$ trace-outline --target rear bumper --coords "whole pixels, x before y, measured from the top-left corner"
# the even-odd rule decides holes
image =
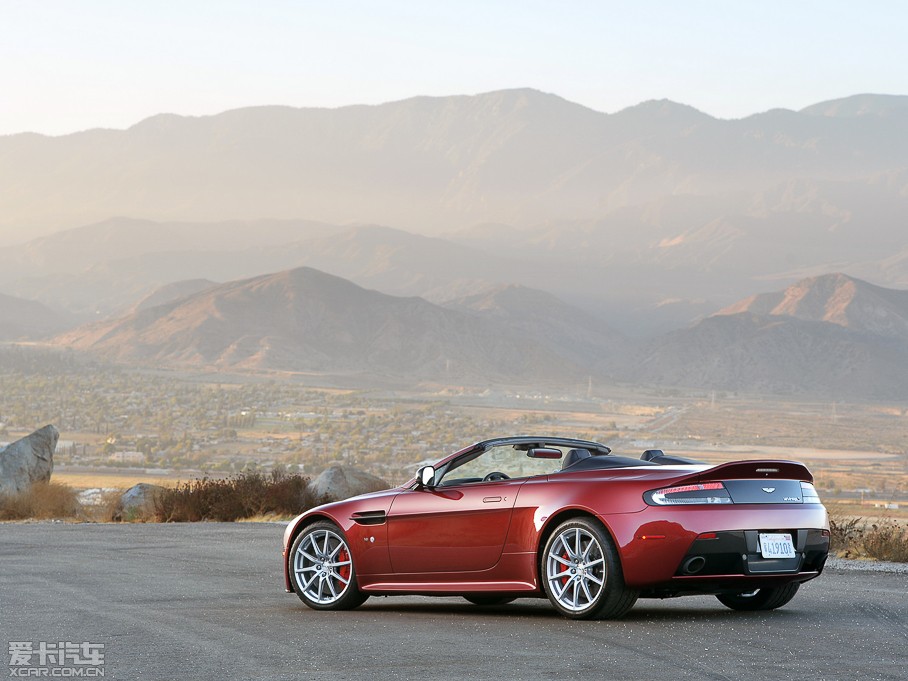
[[[780,575],[718,575],[707,577],[678,577],[659,585],[647,587],[640,590],[640,598],[669,598],[690,595],[707,595],[748,593],[759,589],[780,587],[794,582],[801,583],[809,581],[819,576],[820,572],[801,572],[796,574]]]
[[[798,529],[791,532],[796,554],[794,558],[763,558],[759,549],[757,530],[717,532],[715,538],[695,540],[680,562],[672,578],[661,585],[652,586],[641,594],[645,597],[664,597],[695,593],[711,594],[736,593],[778,586],[793,582],[806,582],[821,575],[828,554],[829,538],[821,529]]]
[[[737,505],[714,508],[695,507],[670,509],[650,507],[639,513],[601,517],[613,534],[621,556],[625,582],[633,589],[717,593],[753,584],[752,589],[812,579],[822,572],[829,549],[828,522],[825,509],[821,504],[793,505]],[[790,532],[797,557],[789,559],[764,559],[759,550],[758,537],[761,532]],[[705,540],[700,535],[715,535]]]
[[[763,558],[759,547],[758,530],[716,532],[715,536],[707,539],[699,538],[693,542],[675,572],[677,577],[701,577],[723,575],[735,575],[758,576],[814,572],[818,574],[822,571],[829,550],[829,535],[824,530],[812,529],[792,529],[791,534],[796,554],[794,558]]]

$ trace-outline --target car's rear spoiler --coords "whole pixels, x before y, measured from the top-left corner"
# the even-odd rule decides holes
[[[695,474],[686,480],[690,482],[717,481],[732,479],[783,479],[813,482],[813,476],[804,464],[799,462],[776,460],[752,460],[748,461],[736,461],[718,465]]]
[[[799,462],[776,460],[750,460],[725,463],[705,470],[699,474],[691,476],[684,481],[694,482],[729,479],[788,479],[809,482],[813,482],[813,476],[803,464]],[[642,460],[661,465],[704,465],[705,462],[678,456],[665,454],[662,450],[653,449],[643,451]]]

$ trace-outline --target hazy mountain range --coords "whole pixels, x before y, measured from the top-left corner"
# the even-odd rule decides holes
[[[793,111],[773,110],[737,120],[721,120],[663,99],[607,115],[534,90],[508,90],[473,96],[426,98],[336,109],[249,108],[206,117],[156,116],[125,130],[94,130],[57,137],[25,134],[0,137],[0,291],[0,338],[36,337],[91,322],[59,339],[121,360],[312,371],[371,371],[436,380],[488,376],[526,380],[593,374],[617,380],[742,389],[849,392],[861,396],[894,394],[902,360],[903,289],[908,287],[908,96],[858,95]],[[298,305],[326,296],[336,303],[349,296],[323,331],[315,332],[313,310]],[[328,329],[356,328],[364,345],[330,343]],[[394,320],[384,331],[374,316],[349,317],[374,305]],[[503,347],[521,348],[524,363],[509,358]],[[395,360],[392,339],[401,344]]]
[[[0,243],[23,242],[0,253],[0,291],[80,314],[106,315],[171,281],[199,278],[224,281],[309,265],[386,292],[443,299],[469,292],[475,283],[520,284],[543,289],[608,320],[632,336],[676,328],[754,293],[772,290],[809,276],[839,271],[886,286],[908,287],[908,243],[903,236],[908,204],[908,96],[861,95],[811,106],[801,111],[773,110],[737,120],[720,120],[669,100],[646,102],[614,114],[596,112],[553,95],[530,90],[508,90],[474,96],[422,97],[381,105],[333,109],[249,108],[206,117],[156,116],[125,130],[94,130],[58,137],[25,134],[0,137]]]
[[[908,150],[908,112],[904,97],[878,95],[815,105],[800,112],[774,110],[737,120],[720,120],[671,101],[650,101],[613,114],[599,113],[551,94],[521,88],[473,96],[421,97],[380,105],[321,109],[258,106],[200,118],[161,114],[123,130],[91,130],[59,137],[24,134],[0,137],[0,214],[4,233],[49,232],[122,214],[162,221],[304,218],[332,223],[373,222],[421,232],[437,232],[492,221],[521,226],[551,221],[601,219],[617,208],[681,196],[733,196],[746,193],[742,207],[751,205],[753,198],[801,178],[825,182],[894,182],[905,188],[905,176],[890,178],[888,173],[903,171]]]
[[[748,312],[756,315],[777,317],[784,316],[812,322],[829,322],[854,331],[908,342],[908,290],[893,290],[880,287],[840,274],[804,279],[783,291],[756,295],[720,311],[718,315],[731,315]]]
[[[434,304],[417,297],[396,297],[360,288],[349,281],[308,268],[297,269],[220,285],[159,306],[139,310],[120,319],[86,325],[59,337],[55,342],[73,348],[90,350],[117,361],[158,363],[181,366],[212,366],[221,368],[266,369],[343,374],[356,373],[430,380],[572,381],[588,370],[544,337],[521,333],[519,328]],[[599,342],[593,345],[600,352],[607,349],[607,343]]]
[[[120,318],[81,326],[54,339],[55,344],[92,352],[114,361],[188,367],[308,372],[485,385],[500,383],[578,386],[587,376],[621,383],[832,396],[835,400],[908,398],[908,292],[882,289],[837,273],[805,280],[782,292],[753,297],[684,329],[634,344],[599,320],[543,292],[518,286],[499,287],[439,306],[417,297],[395,297],[358,287],[349,281],[308,268],[212,286],[157,306],[140,308]]]
[[[783,291],[751,297],[689,327],[652,340],[644,346],[633,361],[633,379],[645,383],[731,390],[820,395],[833,399],[849,398],[900,399],[908,398],[908,291],[883,289],[838,273],[801,281]]]
[[[69,316],[58,313],[37,302],[0,294],[0,340],[41,337],[58,332],[74,324],[75,320]]]

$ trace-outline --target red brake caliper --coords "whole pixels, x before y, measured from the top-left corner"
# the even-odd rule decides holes
[[[568,577],[566,575],[561,578],[561,582],[562,586],[566,585],[568,581]],[[564,551],[561,556],[565,561],[569,560],[568,552]],[[561,566],[565,568],[567,567],[565,566]]]
[[[340,566],[338,570],[338,574],[345,580],[349,580],[350,576],[350,563]],[[338,562],[345,562],[350,560],[349,555],[345,549],[341,549],[341,550],[338,554]]]

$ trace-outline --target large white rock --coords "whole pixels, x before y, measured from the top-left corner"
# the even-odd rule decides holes
[[[112,519],[117,521],[134,519],[138,517],[142,517],[154,510],[154,498],[166,489],[161,486],[148,483],[138,483],[124,492],[118,501]]]
[[[59,437],[58,429],[52,425],[48,425],[10,444],[0,451],[0,494],[13,494],[25,491],[38,481],[49,482],[53,469],[53,456]]]
[[[355,468],[346,468],[339,465],[333,465],[321,473],[309,486],[310,492],[319,500],[340,500],[369,492],[387,489],[391,486],[382,479]]]

